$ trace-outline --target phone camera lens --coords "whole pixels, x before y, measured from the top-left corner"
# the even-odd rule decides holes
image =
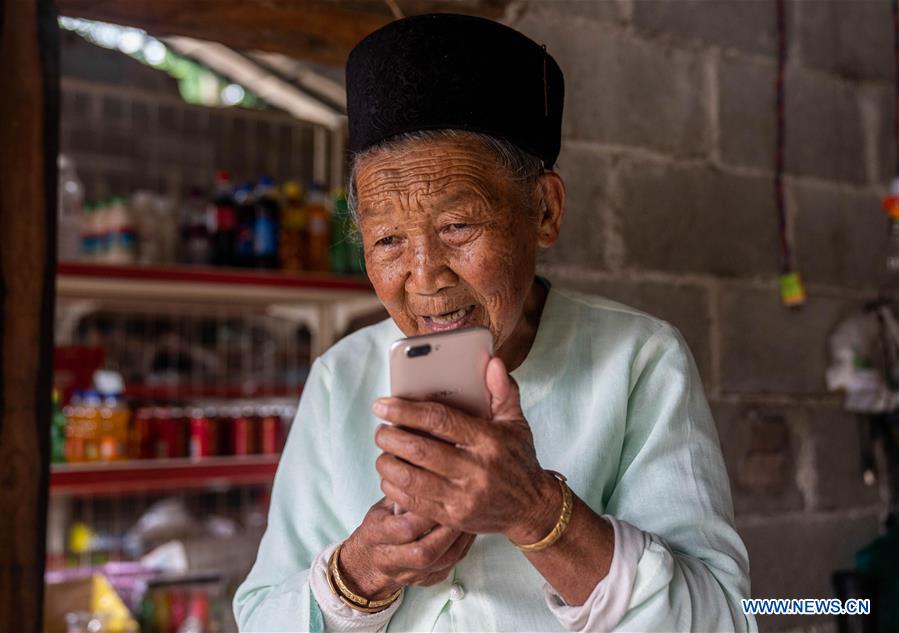
[[[426,344],[407,348],[406,353],[407,357],[411,358],[428,355],[432,349],[430,345]]]

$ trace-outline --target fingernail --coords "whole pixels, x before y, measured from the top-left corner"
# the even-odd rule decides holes
[[[372,405],[372,409],[375,415],[382,416],[387,413],[387,405],[381,399],[377,399]]]

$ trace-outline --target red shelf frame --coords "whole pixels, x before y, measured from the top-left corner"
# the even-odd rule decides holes
[[[68,494],[86,496],[111,496],[123,493],[187,490],[217,489],[245,485],[263,485],[272,483],[280,455],[267,456],[257,455],[244,457],[213,457],[195,460],[187,459],[162,459],[99,463],[55,464],[51,466],[50,489],[52,494]]]
[[[173,386],[166,386],[126,385],[124,393],[129,398],[137,400],[165,400],[180,399],[185,400],[211,398],[234,399],[287,398],[298,400],[302,393],[302,387],[262,387],[249,391],[239,386],[204,386],[194,387],[190,385]]]
[[[246,270],[226,268],[163,266],[127,266],[74,262],[60,262],[57,267],[57,275],[111,279],[159,281],[229,285],[241,285],[305,289],[346,290],[372,291],[372,286],[366,277],[313,273],[289,273],[260,270]]]

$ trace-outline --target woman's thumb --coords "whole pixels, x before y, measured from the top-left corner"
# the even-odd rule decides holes
[[[506,420],[514,420],[524,418],[521,410],[518,385],[507,371],[504,362],[498,357],[493,357],[488,363],[486,375],[486,384],[491,396],[491,411],[493,419]]]

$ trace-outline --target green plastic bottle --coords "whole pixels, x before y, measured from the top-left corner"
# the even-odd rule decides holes
[[[356,233],[352,217],[348,208],[345,191],[341,189],[337,189],[332,192],[332,241],[330,251],[330,267],[332,272],[351,275],[364,274],[364,260],[360,241]]]
[[[52,463],[61,463],[65,461],[66,418],[61,407],[59,390],[54,389],[52,395],[51,441],[51,459]]]

